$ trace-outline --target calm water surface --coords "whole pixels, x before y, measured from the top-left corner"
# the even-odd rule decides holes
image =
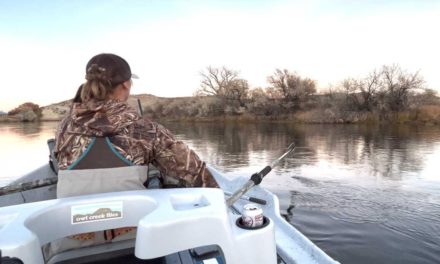
[[[261,169],[282,153],[292,140],[299,146],[297,150],[263,180],[262,185],[279,195],[282,212],[291,223],[330,255],[342,263],[440,263],[440,128],[403,126],[372,127],[348,125],[302,125],[261,123],[257,124],[179,123],[163,123],[180,139],[184,140],[206,161],[232,177],[251,174]],[[46,141],[55,132],[56,122],[35,124],[0,124],[0,155],[2,167],[0,185],[4,185],[26,172],[47,161]]]

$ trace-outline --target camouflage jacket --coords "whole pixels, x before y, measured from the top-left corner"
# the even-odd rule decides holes
[[[172,134],[161,125],[141,116],[125,102],[114,100],[106,101],[90,101],[86,103],[74,103],[70,115],[63,119],[58,128],[56,136],[55,154],[58,160],[59,169],[65,169],[81,156],[94,136],[109,137],[115,149],[127,159],[137,165],[145,165],[152,164],[160,170],[162,176],[162,180],[166,182],[177,183],[183,187],[218,187],[217,183],[206,167],[205,162],[201,161],[197,154],[181,141],[176,140]]]

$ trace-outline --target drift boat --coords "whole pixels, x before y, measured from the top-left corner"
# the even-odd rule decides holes
[[[275,195],[259,186],[255,186],[243,197],[228,207],[225,201],[225,195],[236,191],[237,187],[246,183],[246,177],[230,179],[210,166],[209,168],[222,189],[198,188],[157,189],[96,194],[56,199],[56,184],[8,194],[0,196],[0,236],[1,264],[10,263],[38,264],[69,263],[127,263],[220,264],[229,263],[252,264],[293,263],[334,264],[339,263],[330,257],[292,226],[280,215],[278,199]],[[69,250],[46,258],[41,250],[43,246],[58,239],[76,234],[118,228],[127,226],[137,226],[136,238]],[[250,201],[257,202],[263,211],[264,221],[263,226],[256,228],[250,228],[243,225],[240,220],[243,207]],[[45,165],[12,183],[43,181],[57,177],[49,165]]]

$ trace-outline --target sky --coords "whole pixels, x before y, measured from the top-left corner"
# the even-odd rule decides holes
[[[362,1],[334,0],[286,1],[195,0],[179,1],[149,0],[98,0],[18,1],[0,0],[0,65],[1,87],[0,110],[7,111],[29,100],[42,106],[72,98],[80,84],[84,82],[86,62],[94,55],[104,52],[115,53],[125,58],[140,79],[134,81],[133,94],[145,93],[166,97],[191,96],[200,85],[200,74],[207,66],[220,67],[225,66],[240,73],[240,77],[248,80],[251,87],[268,87],[267,79],[277,68],[285,69],[315,80],[320,90],[325,90],[329,85],[336,86],[345,78],[360,78],[383,65],[398,64],[409,72],[419,71],[426,82],[426,87],[440,91],[440,35],[438,31],[440,24],[440,0],[366,0]]]

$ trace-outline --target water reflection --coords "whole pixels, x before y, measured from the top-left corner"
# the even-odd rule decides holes
[[[278,129],[274,129],[273,124],[268,123],[250,124],[243,124],[231,123],[229,124],[219,123],[188,124],[170,123],[163,124],[178,136],[177,137],[184,140],[188,143],[200,153],[202,157],[210,163],[224,170],[229,171],[238,167],[258,165],[263,166],[266,161],[271,159],[288,146],[290,142],[294,141],[300,144],[304,141],[304,136],[297,133],[301,131],[295,130],[289,131],[287,125],[277,124]]]
[[[20,123],[11,124],[11,132],[21,136],[34,137],[38,137],[40,134],[42,130],[42,124],[40,123],[22,122],[18,122]]]
[[[335,258],[344,263],[433,263],[440,258],[438,251],[440,244],[440,174],[440,127],[332,125],[301,125],[285,123],[259,123],[249,124],[227,123],[168,123],[163,124],[193,148],[204,160],[232,177],[250,175],[267,165],[282,153],[293,140],[298,147],[293,155],[287,158],[263,180],[262,185],[276,193],[280,200],[281,209],[289,221]],[[5,183],[46,162],[47,152],[46,140],[54,135],[56,123],[35,124],[0,124],[2,173],[0,177],[0,184]]]
[[[56,122],[45,122],[43,123],[0,123],[0,144],[1,148],[0,153],[0,160],[2,168],[2,171],[0,175],[0,186],[3,186],[21,176],[48,162],[48,151],[46,143],[48,138],[53,138],[57,124]]]
[[[288,220],[331,255],[343,263],[435,263],[440,257],[437,249],[440,247],[440,179],[438,174],[440,155],[440,128],[434,127],[332,125],[260,124],[181,124],[171,123],[166,125],[182,139],[186,140],[204,159],[232,176],[248,175],[262,168],[283,152],[282,150],[294,140],[299,146],[293,156],[286,158],[274,172],[263,180],[263,185],[277,194],[280,200],[281,208]]]
[[[390,126],[377,126],[373,127],[353,125],[305,125],[260,123],[256,124],[216,123],[194,124],[164,123],[170,130],[176,133],[178,137],[187,141],[211,163],[227,171],[231,171],[231,166],[262,166],[269,162],[286,148],[294,140],[298,147],[293,158],[288,159],[280,165],[281,170],[310,166],[319,167],[336,167],[344,173],[345,168],[357,172],[348,176],[365,176],[377,179],[385,179],[398,181],[410,177],[424,177],[420,174],[425,167],[427,155],[439,155],[437,146],[440,146],[439,137],[440,129],[434,127]]]

